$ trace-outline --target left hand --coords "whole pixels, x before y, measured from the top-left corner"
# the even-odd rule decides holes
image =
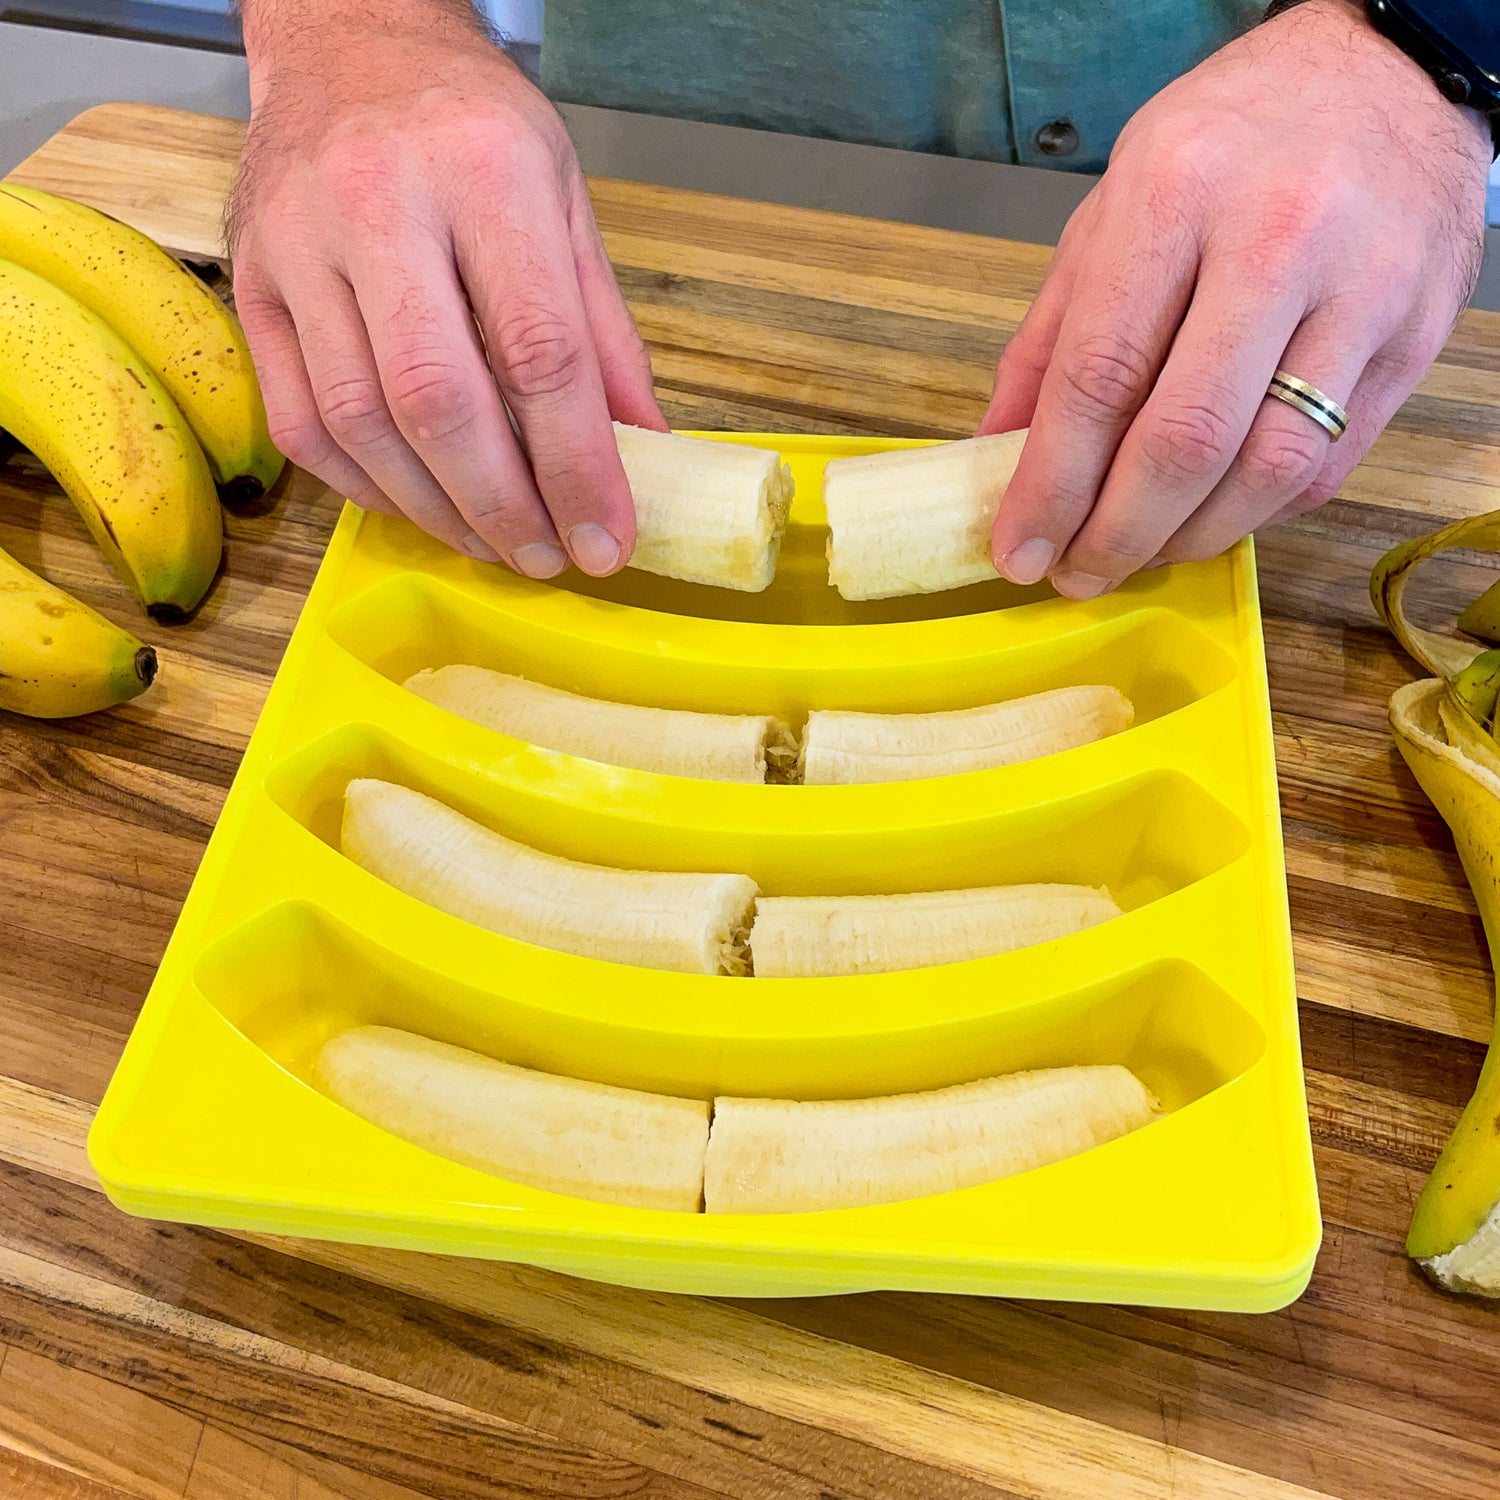
[[[1093,598],[1149,563],[1209,558],[1268,521],[1307,510],[1332,497],[1439,353],[1478,276],[1491,143],[1481,116],[1444,100],[1427,74],[1372,28],[1360,7],[1341,0],[1309,0],[1229,45],[1144,105],[1120,136],[1106,174],[1070,220],[1037,300],[1003,353],[982,433],[1032,428],[994,527],[996,568],[1024,584],[1048,575],[1065,596]],[[1310,382],[1349,410],[1349,428],[1337,446],[1309,416],[1265,394],[1276,368]]]

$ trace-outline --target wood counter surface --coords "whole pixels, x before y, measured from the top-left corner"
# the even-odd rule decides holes
[[[1260,557],[1310,1103],[1327,1231],[1310,1291],[1282,1314],[1254,1317],[904,1295],[740,1304],[638,1293],[517,1267],[216,1233],[130,1219],[106,1203],[82,1154],[86,1127],[142,1000],[334,520],[338,502],[315,480],[295,475],[268,515],[229,521],[228,568],[198,619],[177,629],[145,623],[45,474],[17,460],[0,472],[0,546],[156,644],[163,660],[159,685],[139,702],[80,721],[46,723],[0,714],[0,1496],[22,1500],[190,1497],[194,1500],[410,1500],[414,1497],[742,1497],[753,1500],[976,1500],[980,1497],[1470,1500],[1500,1496],[1500,1308],[1442,1297],[1419,1279],[1400,1248],[1415,1195],[1474,1083],[1491,1022],[1493,985],[1475,911],[1445,831],[1394,753],[1384,723],[1386,696],[1414,673],[1375,622],[1365,593],[1369,566],[1395,540],[1500,504],[1500,317],[1473,313],[1337,503],[1261,538]],[[600,180],[592,185],[607,244],[653,357],[665,412],[679,426],[965,436],[984,408],[994,358],[1039,284],[1049,252],[1018,244]],[[143,107],[110,106],[84,115],[15,174],[127,217],[176,248],[211,257],[240,125]]]

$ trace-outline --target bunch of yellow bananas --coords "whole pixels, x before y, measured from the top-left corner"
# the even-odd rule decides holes
[[[180,618],[199,605],[217,573],[223,549],[217,488],[230,502],[254,499],[273,483],[284,464],[268,436],[265,412],[244,335],[232,311],[199,279],[144,235],[88,207],[32,189],[0,182],[0,427],[37,456],[69,495],[105,557],[155,618]],[[0,707],[45,718],[85,713],[144,692],[155,672],[153,650],[0,553]]]
[[[1400,753],[1450,829],[1481,914],[1494,965],[1500,972],[1500,748],[1496,710],[1500,689],[1500,650],[1414,626],[1403,612],[1403,597],[1412,569],[1423,560],[1453,547],[1500,553],[1499,511],[1450,524],[1436,533],[1398,546],[1381,559],[1371,577],[1371,596],[1377,610],[1410,655],[1436,676],[1403,686],[1390,699],[1390,721]],[[1406,1249],[1435,1283],[1449,1290],[1500,1298],[1500,1027],[1499,1023],[1475,1091],[1417,1204]],[[1500,584],[1496,584],[1458,616],[1457,626],[1482,642],[1500,642]]]

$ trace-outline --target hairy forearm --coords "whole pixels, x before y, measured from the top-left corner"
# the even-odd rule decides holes
[[[470,0],[241,0],[244,44],[251,71],[252,104],[258,82],[289,68],[305,76],[374,42],[396,40],[409,36],[434,41],[462,41],[487,36],[486,27]]]

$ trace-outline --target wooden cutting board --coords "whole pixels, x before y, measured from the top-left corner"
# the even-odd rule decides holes
[[[259,1241],[126,1219],[102,1199],[82,1153],[85,1130],[150,979],[337,511],[321,485],[296,475],[267,517],[231,520],[228,571],[196,621],[170,630],[143,622],[45,475],[14,463],[0,475],[0,546],[155,642],[164,660],[159,688],[141,702],[76,723],[0,718],[0,1494],[30,1497],[194,1497],[632,1496],[964,1500],[982,1496],[1479,1500],[1500,1495],[1500,1309],[1444,1298],[1422,1283],[1400,1251],[1412,1201],[1475,1079],[1491,1017],[1492,980],[1470,897],[1445,832],[1390,748],[1384,701],[1412,673],[1372,618],[1364,579],[1382,549],[1443,519],[1500,505],[1500,316],[1473,314],[1337,503],[1262,538],[1260,551],[1310,1095],[1327,1232],[1310,1292],[1281,1315],[1250,1317],[892,1295],[741,1305],[630,1292],[519,1268],[305,1243]],[[653,355],[665,411],[678,425],[960,436],[982,412],[995,356],[1038,286],[1049,252],[1035,247],[614,182],[592,184],[607,243]],[[161,109],[109,105],[83,115],[16,172],[19,179],[84,198],[201,258],[219,255],[219,212],[242,127]],[[1441,580],[1478,591],[1475,568]]]

